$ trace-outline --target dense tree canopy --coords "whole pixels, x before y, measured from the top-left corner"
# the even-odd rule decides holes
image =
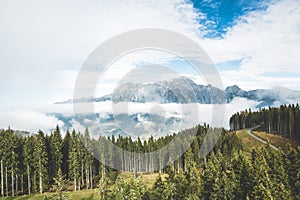
[[[230,119],[230,124],[231,130],[236,130],[253,127],[259,125],[261,130],[271,133],[282,135],[282,136],[296,141],[300,144],[300,109],[298,104],[292,104],[290,105],[283,105],[279,107],[272,107],[259,109],[259,110],[253,113],[250,109],[234,114]]]
[[[82,134],[73,130],[70,134],[69,130],[63,135],[57,126],[53,133],[47,134],[40,131],[36,134],[22,136],[10,129],[0,131],[0,157],[1,165],[0,182],[1,196],[14,196],[23,194],[40,193],[47,191],[57,191],[57,197],[63,197],[62,191],[66,189],[66,185],[74,190],[78,190],[99,187],[100,199],[244,199],[286,199],[290,198],[299,199],[300,171],[300,149],[288,148],[287,152],[276,151],[268,147],[254,150],[250,156],[246,156],[243,152],[243,148],[240,140],[234,132],[227,132],[223,131],[217,143],[209,155],[204,158],[199,158],[200,148],[209,127],[205,125],[182,131],[176,135],[171,135],[158,138],[151,137],[147,140],[143,141],[138,138],[134,140],[130,137],[114,136],[108,138],[101,136],[97,139],[90,138],[88,129]],[[154,170],[165,176],[159,175],[152,188],[147,188],[142,180],[133,176],[130,180],[125,180],[118,176],[119,172],[105,165],[110,162],[120,164],[123,171],[139,171],[146,168],[150,172]],[[172,139],[178,140],[175,146],[170,146],[169,154],[160,154],[156,157],[133,156],[136,154],[120,155],[115,153],[117,147],[107,148],[104,141],[108,141],[131,152],[141,152],[145,153],[155,151],[170,143]],[[185,153],[180,146],[188,141],[192,141]],[[179,152],[183,154],[173,162],[169,162],[174,155]],[[104,152],[103,149],[107,152],[100,157],[100,161],[92,157]],[[170,163],[165,168],[164,162]],[[196,135],[188,134],[196,131]]]

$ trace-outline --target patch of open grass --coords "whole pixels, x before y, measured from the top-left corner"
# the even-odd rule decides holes
[[[98,200],[99,198],[99,193],[97,188],[93,189],[88,189],[77,191],[67,191],[63,192],[63,196],[68,197],[65,199],[74,200]],[[17,197],[8,197],[0,198],[0,200],[40,200],[53,199],[54,193],[48,192],[44,192],[46,193],[40,194],[24,195]],[[138,173],[136,178],[140,179],[146,184],[147,188],[152,188],[158,176],[158,173]],[[133,177],[134,173],[127,173],[123,172],[119,174],[125,181],[128,180]],[[167,176],[166,174],[162,174],[162,179],[165,180]]]
[[[253,134],[262,139],[269,142],[271,144],[279,148],[284,149],[285,149],[288,144],[289,144],[294,147],[297,147],[298,144],[294,141],[292,141],[277,134],[273,134],[260,131],[253,131]]]
[[[83,190],[74,192],[63,192],[63,196],[68,197],[65,199],[74,200],[99,200],[98,189],[89,189],[87,190]],[[42,194],[25,195],[17,197],[8,197],[0,198],[2,200],[39,200],[54,199],[50,197],[52,197],[56,194],[47,192]]]
[[[147,188],[149,188],[153,187],[153,186],[155,182],[157,177],[158,177],[159,173],[137,173],[137,178],[140,179],[146,184]],[[132,173],[123,172],[118,175],[123,178],[125,180],[130,178],[134,176],[134,174]],[[165,180],[167,175],[165,174],[161,174],[162,179]]]
[[[149,174],[145,174],[141,176],[140,176],[142,180],[146,185],[148,188],[152,188],[159,174],[157,173],[153,173]],[[162,180],[165,180],[167,176],[166,174],[161,174]]]
[[[257,148],[261,148],[266,146],[267,145],[259,141],[247,134],[247,130],[245,128],[244,130],[240,130],[236,132],[237,135],[241,140],[243,147],[243,151],[244,149],[245,153],[249,155],[252,151],[253,149]]]

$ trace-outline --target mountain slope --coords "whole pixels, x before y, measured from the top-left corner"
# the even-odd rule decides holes
[[[287,89],[287,88],[259,89],[246,91],[241,89],[236,85],[228,87],[224,90],[208,85],[206,86],[197,84],[190,79],[185,77],[181,78],[173,79],[170,81],[161,81],[153,83],[147,83],[145,84],[141,83],[127,82],[122,84],[116,88],[113,94],[103,96],[98,98],[92,97],[72,100],[68,100],[63,102],[57,102],[56,104],[92,102],[96,102],[111,101],[115,103],[122,102],[136,102],[141,103],[152,102],[164,104],[167,103],[180,103],[185,104],[189,103],[212,104],[230,103],[235,97],[243,98],[256,101],[261,103],[257,107],[271,106],[277,104],[285,104],[299,102],[300,100],[300,92]]]

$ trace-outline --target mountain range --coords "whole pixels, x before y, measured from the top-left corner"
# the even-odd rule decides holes
[[[185,77],[165,81],[151,82],[146,83],[132,82],[127,82],[119,84],[112,94],[107,95],[100,97],[90,97],[65,101],[55,103],[58,104],[86,103],[97,103],[95,113],[84,113],[74,116],[61,113],[50,113],[64,123],[64,129],[70,129],[76,127],[89,127],[90,131],[97,135],[130,135],[134,137],[148,138],[150,135],[157,136],[161,136],[179,131],[205,122],[210,123],[211,106],[216,105],[225,104],[226,108],[225,121],[228,121],[230,116],[236,112],[248,108],[256,109],[267,106],[277,106],[283,104],[296,103],[300,101],[300,92],[291,90],[286,88],[260,89],[250,90],[246,91],[235,85],[222,89],[209,85],[204,85],[196,84],[192,79]],[[126,102],[131,102],[127,105],[133,110],[129,112],[117,109],[116,111],[107,109],[112,106],[111,102],[116,103],[120,103],[122,108],[127,106]],[[178,110],[177,106],[184,108],[182,113]],[[226,127],[226,124],[219,124],[218,126]],[[197,103],[197,109],[193,104]]]
[[[295,103],[300,101],[300,92],[284,88],[279,87],[271,89],[258,89],[246,91],[235,85],[228,87],[224,90],[208,85],[199,85],[189,78],[184,77],[165,81],[161,81],[153,83],[143,83],[127,82],[122,84],[115,89],[114,93],[100,97],[91,97],[72,100],[72,99],[62,102],[57,102],[56,104],[78,103],[89,102],[98,102],[111,101],[115,103],[122,102],[133,102],[140,103],[153,102],[161,104],[172,103],[176,103],[185,104],[189,103],[210,104],[217,104],[230,103],[236,97],[242,98],[259,102],[257,107],[272,106],[277,102],[281,104]]]

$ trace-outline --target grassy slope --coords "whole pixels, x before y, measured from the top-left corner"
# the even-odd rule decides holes
[[[245,128],[244,130],[240,130],[236,132],[237,136],[241,139],[244,151],[245,151],[245,153],[249,155],[252,151],[252,150],[256,148],[260,148],[265,146],[267,145],[255,139],[249,135],[248,136],[247,131]]]
[[[151,188],[154,184],[156,179],[159,174],[157,173],[151,173],[143,174],[139,173],[137,174],[138,178],[139,179],[140,179],[145,183],[148,188]],[[123,178],[126,182],[126,179],[128,179],[132,177],[133,177],[133,173],[125,173],[123,172],[118,175]],[[161,175],[163,179],[166,178],[166,174],[163,174]]]
[[[285,148],[287,144],[289,144],[294,147],[297,147],[297,143],[281,136],[277,134],[272,134],[260,131],[253,131],[253,134],[262,139],[269,142],[271,144],[279,148],[283,149]]]
[[[158,173],[154,173],[152,174],[148,174],[141,176],[141,178],[148,188],[152,188],[155,182],[158,175]],[[162,174],[161,176],[163,180],[165,180],[167,176],[166,174]]]
[[[91,189],[89,190],[84,190],[73,192],[65,192],[62,194],[68,198],[66,199],[75,200],[98,200],[99,198],[97,189]],[[39,200],[48,199],[45,197],[51,197],[55,194],[53,193],[43,193],[45,194],[40,194],[26,195],[18,197],[10,197],[0,198],[2,200],[2,199],[5,200]]]
[[[292,146],[296,147],[297,145],[296,143],[289,140],[278,135],[274,134],[267,133],[259,131],[253,131],[252,133],[258,137],[281,149],[285,149],[288,144],[292,145]],[[252,150],[256,148],[260,148],[265,146],[267,145],[255,139],[247,134],[247,130],[245,128],[244,130],[240,130],[236,132],[237,136],[241,139],[245,153],[245,154],[249,155],[252,151]]]

